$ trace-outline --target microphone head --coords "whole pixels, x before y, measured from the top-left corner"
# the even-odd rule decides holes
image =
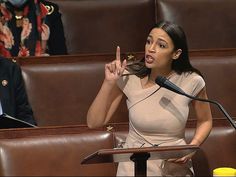
[[[157,84],[161,87],[165,88],[176,93],[187,96],[187,94],[180,88],[174,84],[165,77],[161,76],[158,76],[155,80],[156,84]]]
[[[166,84],[164,84],[167,79],[166,77],[162,76],[157,76],[156,80],[155,78],[155,83],[159,85],[161,87],[162,87]]]

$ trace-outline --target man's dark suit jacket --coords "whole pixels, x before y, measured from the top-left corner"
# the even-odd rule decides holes
[[[15,63],[8,59],[7,59],[0,57],[0,99],[2,107],[3,113],[5,113],[11,116],[35,125],[36,123],[34,119],[32,110],[30,105],[29,104],[26,91],[25,88],[20,67]]]

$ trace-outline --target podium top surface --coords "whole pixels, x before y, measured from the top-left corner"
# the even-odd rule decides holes
[[[122,148],[106,149],[102,149],[95,152],[84,158],[81,164],[89,164],[102,163],[121,162],[130,161],[130,157],[134,154],[144,154],[148,153],[150,154],[150,158],[148,160],[162,159],[179,158],[184,156],[199,149],[199,146],[191,145],[181,145],[179,146],[156,146],[152,147],[132,148]]]

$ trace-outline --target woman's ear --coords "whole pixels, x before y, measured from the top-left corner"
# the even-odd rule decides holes
[[[179,49],[177,50],[173,53],[173,57],[172,57],[174,60],[179,58],[180,54],[181,56],[182,51],[183,50]]]

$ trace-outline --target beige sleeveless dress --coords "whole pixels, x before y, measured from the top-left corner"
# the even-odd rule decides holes
[[[157,85],[143,89],[142,87],[140,78],[134,75],[129,75],[121,78],[117,83],[120,89],[123,91],[127,98],[127,104],[129,111],[129,132],[125,143],[123,147],[126,148],[149,147],[155,145],[163,146],[182,145],[186,144],[184,137],[185,127],[189,112],[189,104],[191,99],[168,90],[164,88],[161,88]],[[188,94],[196,96],[205,85],[205,83],[202,77],[195,73],[184,73],[180,75],[174,72],[167,78]],[[181,176],[186,176],[193,171],[191,166],[191,162],[176,168],[178,170],[168,170],[169,167],[165,166],[162,160],[148,160],[147,165],[147,176],[164,176],[168,175]],[[117,176],[134,176],[134,164],[131,160],[130,162],[120,162],[118,166]]]

